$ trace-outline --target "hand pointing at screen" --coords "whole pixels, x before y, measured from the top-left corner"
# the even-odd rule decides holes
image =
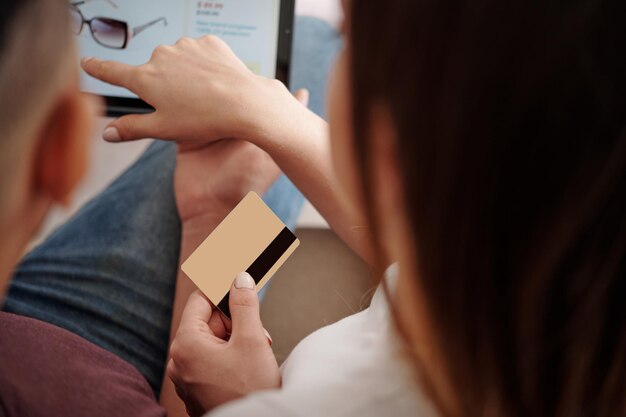
[[[283,115],[286,107],[302,107],[281,82],[256,75],[237,57],[224,41],[214,36],[208,36],[198,39],[183,38],[174,46],[160,46],[155,49],[149,62],[138,67],[112,61],[103,61],[93,58],[83,58],[81,65],[88,74],[105,82],[130,90],[156,109],[154,113],[142,115],[127,115],[113,122],[104,132],[104,139],[113,142],[152,138],[169,140],[205,142],[230,137],[247,139],[266,128],[263,124],[274,123],[279,115],[276,109]]]

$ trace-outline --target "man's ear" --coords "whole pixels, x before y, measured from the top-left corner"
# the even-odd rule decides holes
[[[92,99],[81,93],[76,87],[70,91],[60,96],[50,114],[39,136],[36,153],[35,170],[35,186],[38,192],[50,198],[53,202],[67,206],[71,200],[72,193],[86,172],[88,157],[88,142],[92,133],[94,123],[95,105]]]

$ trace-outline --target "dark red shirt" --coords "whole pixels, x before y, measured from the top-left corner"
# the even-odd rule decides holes
[[[40,321],[0,312],[0,416],[14,417],[54,417],[58,416],[71,417],[75,416],[104,417],[120,416],[163,417],[166,412],[158,404],[145,378],[131,365],[109,352],[68,331]]]

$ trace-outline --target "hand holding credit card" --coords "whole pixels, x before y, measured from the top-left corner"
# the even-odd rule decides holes
[[[181,266],[182,271],[191,279],[213,304],[229,317],[229,292],[233,279],[241,272],[248,272],[256,282],[258,290],[262,289],[273,275],[295,250],[299,245],[299,240],[265,204],[256,193],[250,192],[216,228],[207,238]]]

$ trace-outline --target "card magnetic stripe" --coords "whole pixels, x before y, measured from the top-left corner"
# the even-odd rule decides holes
[[[258,284],[261,280],[296,240],[296,237],[286,226],[251,265],[247,268],[246,272],[250,274],[256,283]],[[228,292],[217,306],[226,316],[230,318],[229,299],[230,292]]]

